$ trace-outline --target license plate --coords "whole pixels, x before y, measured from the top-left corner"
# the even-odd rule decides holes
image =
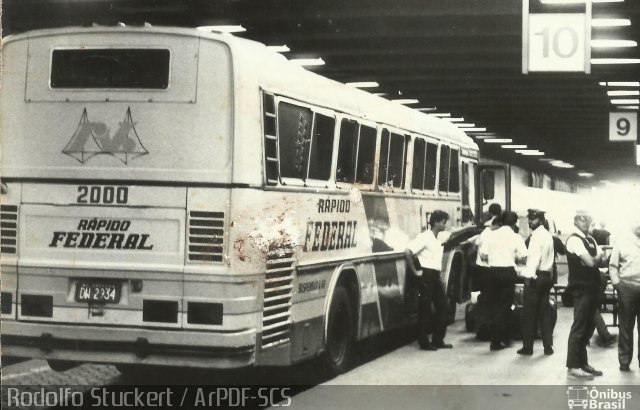
[[[83,282],[81,281],[77,283],[75,295],[75,300],[79,302],[89,302],[112,303],[118,303],[120,298],[121,290],[121,283],[113,282],[99,282],[101,281]]]

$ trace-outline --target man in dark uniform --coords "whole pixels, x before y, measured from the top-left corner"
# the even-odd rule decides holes
[[[574,218],[575,232],[568,238],[566,246],[569,275],[567,291],[571,292],[574,302],[574,321],[571,328],[568,340],[568,348],[566,365],[568,369],[567,378],[580,379],[591,379],[595,376],[601,376],[602,372],[593,368],[588,362],[586,347],[595,327],[594,316],[600,302],[599,294],[600,284],[600,272],[598,268],[607,264],[606,256],[596,243],[593,237],[588,234],[592,219],[586,211],[578,211]]]
[[[552,272],[555,254],[552,236],[545,227],[544,211],[537,209],[528,209],[528,225],[532,232],[528,245],[527,262],[522,274],[525,278],[525,284],[523,298],[523,308],[522,329],[523,347],[517,353],[523,355],[532,355],[537,321],[541,323],[541,330],[545,356],[553,354],[553,346],[552,334],[553,328],[549,311],[549,294],[553,284]]]

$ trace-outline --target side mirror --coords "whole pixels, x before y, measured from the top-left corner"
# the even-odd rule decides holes
[[[494,199],[495,193],[495,175],[493,171],[485,170],[482,175],[483,181],[483,196],[485,200],[490,200]]]

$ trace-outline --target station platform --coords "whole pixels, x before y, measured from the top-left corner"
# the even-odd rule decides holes
[[[640,370],[635,352],[630,372],[620,372],[617,356],[617,342],[607,347],[599,347],[594,336],[588,349],[589,361],[592,366],[603,371],[603,375],[591,381],[583,381],[567,378],[565,365],[567,350],[567,340],[573,317],[573,309],[558,304],[558,318],[554,331],[554,355],[544,356],[541,339],[535,340],[533,356],[520,356],[516,352],[521,346],[521,340],[514,340],[512,347],[499,351],[489,351],[489,342],[477,340],[475,334],[465,331],[463,306],[459,307],[456,322],[449,326],[446,341],[452,343],[455,348],[435,351],[420,351],[415,341],[331,380],[326,384],[339,385],[368,384],[383,385],[571,385],[584,383],[598,385],[640,385]],[[609,313],[602,313],[606,323],[611,324],[613,316]],[[611,334],[617,334],[617,327],[609,327]],[[635,341],[638,336],[636,328]]]

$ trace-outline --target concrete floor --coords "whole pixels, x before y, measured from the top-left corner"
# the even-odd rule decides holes
[[[583,399],[590,393],[610,395],[631,394],[630,398],[625,400],[608,399],[584,401],[584,408],[640,409],[640,371],[637,360],[633,362],[631,372],[619,372],[617,356],[617,343],[605,348],[597,347],[594,336],[588,349],[590,363],[605,374],[590,381],[567,379],[565,365],[568,333],[572,322],[573,309],[560,307],[554,335],[554,355],[545,357],[540,340],[536,340],[533,356],[524,357],[516,354],[522,343],[515,340],[513,347],[497,352],[490,352],[488,342],[479,341],[464,329],[463,311],[458,316],[459,320],[449,327],[447,341],[453,343],[454,349],[432,352],[419,350],[416,342],[404,345],[371,361],[366,362],[346,373],[295,395],[291,402],[291,409],[318,409],[329,408],[354,410],[393,409],[450,409],[455,410],[478,409],[497,410],[570,409],[569,400],[577,389],[581,389]],[[611,324],[612,314],[604,314],[605,321]],[[618,329],[610,326],[611,333],[616,334]]]
[[[541,341],[536,339],[533,356],[520,356],[515,353],[521,346],[521,340],[514,341],[513,346],[501,351],[493,352],[489,350],[489,343],[477,340],[474,334],[465,331],[464,327],[463,312],[456,315],[459,319],[449,327],[446,340],[455,346],[452,350],[447,349],[434,352],[418,350],[417,341],[401,347],[396,350],[358,367],[347,373],[330,380],[325,384],[336,385],[370,384],[379,385],[549,385],[581,384],[578,380],[567,380],[565,363],[566,359],[568,333],[572,322],[573,308],[558,307],[558,319],[554,332],[554,346],[555,354],[551,356],[544,356]],[[605,348],[597,346],[594,337],[588,350],[590,364],[603,371],[604,375],[584,383],[603,385],[640,385],[640,371],[637,360],[632,363],[631,372],[622,372],[618,370],[617,343]],[[611,323],[612,318],[611,314],[604,314],[605,321]],[[617,334],[617,328],[609,327],[611,334]]]

